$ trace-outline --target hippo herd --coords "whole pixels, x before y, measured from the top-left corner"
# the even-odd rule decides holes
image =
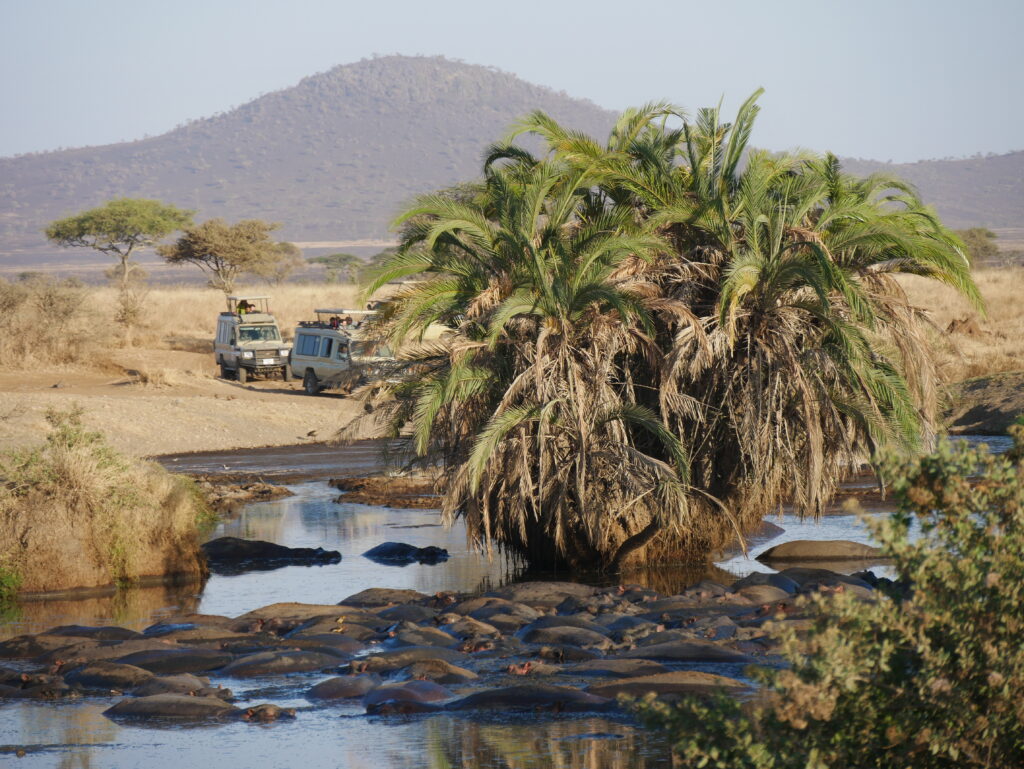
[[[373,588],[328,605],[278,603],[233,618],[195,614],[165,619],[139,632],[119,627],[65,626],[0,642],[0,699],[122,698],[104,712],[114,720],[175,719],[182,722],[240,720],[262,722],[296,717],[295,710],[232,695],[231,682],[273,678],[279,684],[282,676],[315,708],[356,703],[369,714],[499,711],[548,712],[603,712],[622,708],[622,696],[639,697],[652,693],[663,698],[721,690],[743,696],[751,686],[742,673],[745,664],[778,665],[766,623],[771,620],[800,628],[808,625],[804,594],[844,591],[871,601],[879,581],[870,573],[847,576],[823,569],[795,567],[776,574],[753,574],[728,587],[705,580],[673,596],[635,585],[597,587],[565,582],[523,582],[478,595]]]

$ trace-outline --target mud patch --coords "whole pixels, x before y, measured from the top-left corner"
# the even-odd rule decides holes
[[[330,479],[329,484],[343,492],[336,500],[338,502],[363,504],[396,508],[433,509],[441,506],[441,498],[435,492],[433,481],[425,477],[363,476],[365,477],[340,478]]]

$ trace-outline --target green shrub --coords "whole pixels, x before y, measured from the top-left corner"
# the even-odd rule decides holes
[[[813,626],[809,631],[777,630],[788,669],[756,671],[762,689],[747,703],[721,695],[711,700],[686,699],[675,707],[649,699],[637,706],[645,723],[668,731],[676,751],[694,767],[785,769],[1001,767],[1024,766],[1024,571],[1024,465],[1020,464],[1024,426],[1011,427],[1018,453],[1000,457],[946,445],[929,457],[887,463],[898,512],[870,526],[885,552],[892,557],[898,577],[913,585],[909,597],[861,602],[843,594],[812,599]]]

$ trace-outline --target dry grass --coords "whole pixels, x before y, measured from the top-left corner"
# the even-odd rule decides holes
[[[16,576],[21,592],[55,591],[129,583],[144,578],[200,579],[206,569],[199,551],[197,529],[208,511],[191,481],[168,473],[154,463],[127,459],[110,449],[99,434],[84,430],[78,411],[47,414],[52,430],[45,444],[31,451],[7,452],[0,459],[0,551],[3,555],[2,569]]]
[[[986,302],[987,316],[978,315],[954,290],[934,282],[913,276],[904,276],[899,279],[914,304],[927,310],[937,330],[933,337],[942,379],[951,382],[1010,371],[1024,370],[1024,267],[977,269],[973,275]],[[946,332],[952,321],[975,320],[977,325],[964,331]]]

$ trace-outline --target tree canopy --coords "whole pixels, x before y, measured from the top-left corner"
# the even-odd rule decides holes
[[[123,291],[127,288],[133,273],[139,266],[130,261],[135,249],[149,246],[173,232],[191,225],[193,213],[155,200],[122,198],[109,201],[103,205],[51,223],[44,231],[48,239],[64,247],[87,247],[120,259],[116,274]]]
[[[194,264],[209,275],[209,285],[230,295],[239,275],[248,272],[259,274],[269,269],[287,255],[269,236],[280,225],[259,220],[243,220],[231,225],[220,219],[212,219],[187,229],[175,243],[158,247],[158,253],[170,264]]]

